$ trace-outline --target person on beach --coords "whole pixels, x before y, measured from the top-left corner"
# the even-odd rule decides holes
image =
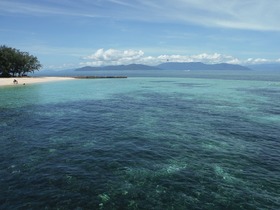
[[[15,79],[14,78],[13,84],[18,84],[18,81]]]

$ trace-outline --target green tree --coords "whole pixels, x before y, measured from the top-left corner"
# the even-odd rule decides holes
[[[42,66],[38,60],[35,56],[31,55],[27,52],[21,52],[20,50],[3,45],[1,46],[0,47],[0,76],[4,77],[8,77],[13,76],[13,77],[18,76],[22,76],[28,73],[34,72],[35,70],[39,70]]]

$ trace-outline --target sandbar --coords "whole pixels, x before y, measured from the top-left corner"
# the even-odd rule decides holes
[[[48,82],[60,81],[67,80],[72,80],[76,78],[70,77],[19,77],[15,78],[11,77],[12,78],[0,78],[0,86],[24,85],[39,83]],[[17,80],[18,84],[15,84],[13,83],[14,79]]]

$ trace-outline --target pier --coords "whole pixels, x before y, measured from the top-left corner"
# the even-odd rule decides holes
[[[80,79],[104,79],[111,78],[109,79],[113,78],[114,79],[127,78],[127,76],[76,76],[73,78]]]

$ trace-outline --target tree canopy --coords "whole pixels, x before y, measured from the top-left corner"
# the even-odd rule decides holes
[[[8,77],[13,76],[13,77],[18,76],[22,76],[28,73],[33,72],[36,70],[39,70],[42,66],[38,60],[35,56],[31,55],[27,52],[21,52],[20,50],[2,45],[0,47],[0,76],[4,77]]]

